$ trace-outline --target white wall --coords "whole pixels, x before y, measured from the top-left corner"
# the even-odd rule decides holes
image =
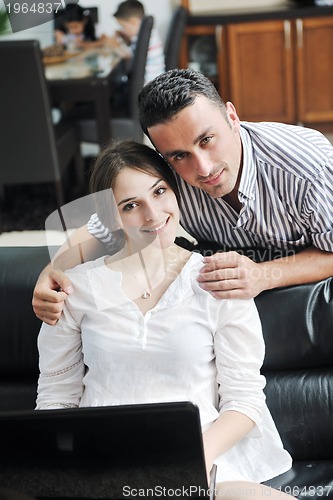
[[[78,4],[84,7],[90,6],[94,6],[98,7],[99,17],[99,22],[97,28],[97,33],[111,34],[117,26],[116,20],[114,19],[113,14],[121,0],[79,0]],[[166,35],[174,3],[174,0],[141,0],[145,8],[146,14],[154,16],[155,24],[163,41]],[[17,33],[0,37],[0,41],[6,39],[21,39],[34,38],[39,40],[42,48],[52,44],[53,42],[53,23],[51,22]],[[0,9],[3,5],[5,0],[0,0]]]

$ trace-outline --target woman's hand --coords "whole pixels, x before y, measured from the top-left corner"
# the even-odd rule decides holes
[[[208,484],[210,484],[210,476],[214,460],[221,455],[230,449],[248,434],[252,430],[255,425],[254,421],[245,415],[237,411],[230,410],[221,414],[208,429],[203,434],[204,455],[205,457],[206,469]]]

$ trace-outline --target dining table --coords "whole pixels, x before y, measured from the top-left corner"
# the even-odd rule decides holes
[[[109,48],[91,48],[72,53],[65,52],[58,56],[43,57],[45,74],[48,85],[52,105],[64,104],[71,104],[81,102],[92,102],[95,108],[98,143],[102,145],[108,142],[111,137],[110,119],[111,119],[110,99],[112,91],[111,88],[111,83],[114,72],[122,60],[119,54]]]

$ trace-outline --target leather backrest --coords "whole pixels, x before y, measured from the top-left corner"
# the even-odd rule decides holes
[[[264,366],[265,370],[296,370],[302,368],[317,368],[331,365],[333,360],[333,277],[319,282],[283,288],[265,292],[256,298],[256,302],[260,315],[266,342],[266,354]]]
[[[0,65],[1,69],[0,90],[0,99],[1,121],[5,126],[1,129],[0,141],[1,159],[0,184],[9,184],[41,182],[48,182],[60,177],[59,170],[55,135],[52,120],[50,102],[39,43],[35,40],[23,40],[21,41],[4,41],[0,43]]]
[[[266,392],[267,402],[284,444],[295,460],[309,460],[332,459],[333,426],[331,405],[333,390],[333,277],[323,281],[264,292],[255,299],[261,319],[266,346],[266,355],[262,370],[267,380]]]
[[[137,101],[138,95],[144,84],[146,63],[150,38],[153,26],[154,20],[152,16],[145,16],[141,23],[134,52],[129,75],[129,106],[131,118],[138,120],[138,110]]]
[[[49,261],[49,255],[47,247],[0,247],[0,308],[1,312],[0,357],[0,379],[15,377],[35,376],[38,372],[38,356],[36,340],[41,323],[34,314],[31,303],[33,290],[40,272]]]
[[[164,51],[165,53],[165,63],[166,71],[177,68],[178,66],[179,55],[181,42],[187,19],[187,11],[183,6],[178,6],[173,12],[171,20],[166,38]]]
[[[37,391],[38,367],[38,359],[37,338],[41,323],[34,314],[31,302],[34,287],[40,272],[49,261],[49,255],[47,247],[0,247],[0,381],[0,410],[11,410],[34,409]]]

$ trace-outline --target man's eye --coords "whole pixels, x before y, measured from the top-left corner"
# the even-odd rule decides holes
[[[212,138],[211,136],[207,136],[206,138],[205,136],[202,140],[202,143],[205,144],[209,143]]]
[[[177,154],[175,157],[174,155],[174,160],[178,161],[183,159],[186,155],[186,153],[181,153]]]

